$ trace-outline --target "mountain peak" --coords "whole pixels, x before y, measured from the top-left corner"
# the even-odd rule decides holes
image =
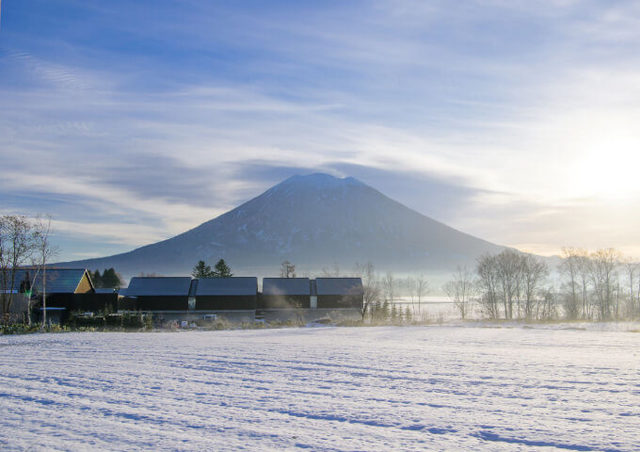
[[[290,177],[274,187],[275,189],[279,186],[289,186],[293,185],[300,186],[304,186],[317,189],[332,188],[347,186],[364,186],[365,184],[352,177],[340,178],[324,173],[310,173],[312,174],[300,175],[295,175]]]
[[[228,212],[175,237],[116,256],[71,263],[75,266],[82,265],[92,268],[115,268],[122,273],[132,275],[142,271],[172,275],[188,273],[198,259],[213,262],[222,257],[229,262],[238,273],[266,275],[277,274],[281,262],[285,259],[295,263],[300,271],[315,272],[333,263],[349,269],[357,262],[370,262],[384,270],[419,272],[431,270],[450,271],[457,265],[472,264],[482,253],[500,251],[501,247],[462,233],[410,209],[384,195],[373,188],[351,177],[342,178],[322,173],[293,176]]]

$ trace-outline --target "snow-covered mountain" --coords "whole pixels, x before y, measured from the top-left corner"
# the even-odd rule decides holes
[[[198,260],[204,260],[211,264],[223,257],[236,273],[262,276],[278,274],[281,261],[288,260],[295,264],[299,273],[314,272],[337,265],[344,270],[352,269],[355,263],[370,261],[379,269],[406,272],[450,271],[460,264],[472,264],[479,255],[485,252],[499,252],[502,247],[461,232],[423,215],[387,197],[371,187],[353,178],[340,179],[326,174],[314,174],[303,176],[294,176],[271,188],[259,196],[222,215],[180,235],[118,255],[73,262],[65,265],[100,269],[113,267],[127,277],[143,272],[169,275],[189,273]]]

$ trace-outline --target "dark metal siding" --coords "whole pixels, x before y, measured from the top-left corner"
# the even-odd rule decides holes
[[[150,311],[170,310],[175,311],[188,311],[188,296],[139,296],[133,300],[133,310]]]
[[[310,295],[262,295],[260,298],[260,307],[263,309],[282,309],[305,308],[310,308]]]
[[[348,308],[361,309],[363,304],[363,297],[356,295],[348,295],[344,296],[340,295],[318,295],[317,302],[317,308],[322,309]]]
[[[196,310],[255,310],[257,306],[257,295],[247,295],[243,296],[196,296]]]
[[[309,278],[263,278],[263,292],[265,295],[276,296],[293,296],[310,295],[311,291],[311,287]]]

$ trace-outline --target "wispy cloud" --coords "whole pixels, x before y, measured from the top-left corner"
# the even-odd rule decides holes
[[[541,250],[555,250],[572,239],[583,245],[640,247],[635,235],[640,219],[629,207],[640,202],[640,185],[635,180],[640,117],[640,10],[636,2],[556,1],[539,2],[484,0],[457,3],[408,1],[338,2],[327,6],[275,2],[269,5],[162,1],[81,3],[68,0],[55,0],[35,8],[31,1],[5,5],[0,50],[0,68],[6,81],[0,89],[0,157],[11,172],[0,181],[4,211],[51,211],[64,234],[88,233],[86,247],[113,251],[117,241],[121,251],[181,232],[219,214],[296,171],[319,170],[355,176],[428,215],[495,242]]]

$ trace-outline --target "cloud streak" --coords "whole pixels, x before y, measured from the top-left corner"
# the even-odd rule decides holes
[[[2,211],[52,213],[68,238],[83,232],[84,249],[74,248],[65,259],[99,250],[121,251],[174,235],[226,211],[295,172],[321,171],[355,176],[413,208],[464,231],[495,242],[550,253],[564,245],[621,247],[640,256],[640,244],[632,231],[640,228],[640,219],[630,207],[640,202],[640,185],[635,181],[640,117],[640,10],[635,2],[507,2],[488,0],[456,3],[400,1],[338,2],[321,6],[273,2],[268,10],[258,3],[236,4],[200,2],[114,2],[89,4],[56,0],[5,5],[0,53],[0,71],[7,76],[0,90],[0,157],[12,171],[0,181]]]

